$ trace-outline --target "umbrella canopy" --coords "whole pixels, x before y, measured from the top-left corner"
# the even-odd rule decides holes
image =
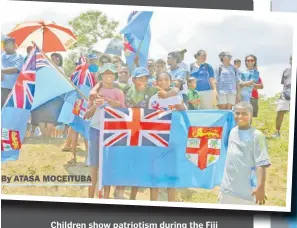
[[[31,22],[26,22],[18,25],[13,29],[14,30],[7,35],[14,38],[18,47],[25,48],[28,46],[32,46],[32,42],[35,42],[44,52],[48,52],[65,51],[72,45],[76,42],[76,37],[70,29],[60,25],[58,25],[51,21],[47,22],[43,21],[35,21]]]
[[[94,51],[99,51],[97,52],[113,55],[122,56],[122,53],[124,48],[124,44],[123,40],[118,39],[114,38],[110,38],[112,39],[105,39],[101,40],[94,45],[93,48]]]

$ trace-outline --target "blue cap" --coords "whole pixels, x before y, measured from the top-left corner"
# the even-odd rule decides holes
[[[92,53],[88,55],[88,59],[98,59],[98,56],[96,54]]]
[[[11,37],[8,36],[4,37],[3,42],[4,43],[9,43],[10,42],[15,43],[15,39]]]
[[[145,76],[150,77],[150,74],[147,68],[143,67],[139,67],[135,69],[133,73],[132,77],[137,78],[137,77],[141,77]]]

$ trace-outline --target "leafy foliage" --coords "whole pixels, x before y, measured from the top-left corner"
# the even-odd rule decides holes
[[[77,42],[74,46],[74,48],[83,47],[88,49],[97,42],[102,39],[109,38],[120,37],[116,33],[116,29],[119,23],[119,22],[110,19],[105,15],[101,11],[91,10],[81,14],[77,17],[70,21],[69,24],[72,27],[73,31],[77,37]]]
[[[72,49],[67,56],[64,61],[64,70],[68,78],[72,74],[75,68],[75,64],[81,54],[86,54],[91,51],[92,46],[102,39],[111,38],[117,38],[121,39],[120,34],[117,34],[116,30],[118,26],[119,22],[110,19],[100,11],[94,10],[89,10],[72,19],[69,24],[77,38],[77,43],[74,44],[71,49]]]

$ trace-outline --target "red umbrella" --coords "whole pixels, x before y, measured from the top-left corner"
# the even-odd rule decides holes
[[[77,41],[76,37],[70,29],[60,25],[58,25],[51,21],[47,22],[41,21],[35,21],[31,22],[27,22],[19,24],[7,35],[16,39],[16,43],[19,47],[23,47],[25,48],[32,45],[32,41],[36,43],[44,52],[50,52],[65,51],[72,45]]]

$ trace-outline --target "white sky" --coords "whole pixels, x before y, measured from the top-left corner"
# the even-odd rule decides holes
[[[1,31],[6,34],[16,25],[14,24],[28,20],[51,20],[66,27],[69,20],[88,10],[98,10],[103,11],[108,17],[120,22],[118,29],[119,30],[125,26],[129,13],[134,10],[155,10],[151,21],[152,37],[150,52],[150,57],[155,58],[166,58],[167,53],[178,47],[187,48],[187,52],[185,60],[188,64],[194,61],[193,55],[197,50],[201,48],[206,50],[208,54],[208,62],[216,68],[219,63],[218,54],[222,51],[230,51],[234,58],[240,58],[242,61],[246,55],[252,53],[258,57],[258,62],[260,74],[264,82],[264,89],[262,93],[271,96],[281,89],[280,83],[281,73],[288,64],[289,57],[292,52],[293,36],[292,25],[296,19],[292,14],[276,13],[268,14],[239,11],[209,10],[156,7],[141,7],[86,4],[33,2],[10,1],[6,3],[5,7],[1,7]]]

